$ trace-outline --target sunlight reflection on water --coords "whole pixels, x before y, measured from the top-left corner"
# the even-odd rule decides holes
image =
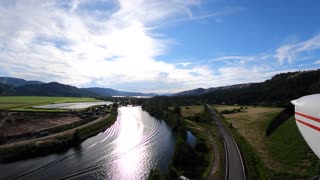
[[[79,148],[73,148],[63,153],[50,155],[42,157],[25,160],[9,164],[0,164],[1,173],[0,174],[0,179],[16,179],[17,176],[21,179],[107,179],[123,180],[132,179],[146,179],[151,169],[156,168],[166,171],[174,149],[175,141],[174,137],[169,128],[163,121],[157,120],[152,117],[147,113],[142,111],[141,107],[119,107],[117,122],[105,131],[84,141]]]

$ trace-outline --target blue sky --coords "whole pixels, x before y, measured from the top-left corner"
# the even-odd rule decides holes
[[[146,0],[50,0],[46,1],[36,0],[2,0],[0,6],[0,76],[9,76],[31,80],[56,81],[81,87],[91,87],[96,86],[113,88],[121,90],[165,93],[176,92],[201,87],[205,88],[229,85],[242,83],[263,81],[280,72],[317,69],[320,67],[320,2],[315,0],[300,1],[296,0],[264,1],[212,0]]]

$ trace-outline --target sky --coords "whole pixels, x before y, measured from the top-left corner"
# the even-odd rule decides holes
[[[126,91],[133,91],[163,93],[172,93],[197,88],[206,88],[253,82],[260,82],[270,78],[277,73],[292,71],[319,69],[320,65],[320,0],[271,0],[267,1],[243,0],[107,0],[0,0],[0,76],[6,76],[48,82],[54,81],[79,87],[103,87]]]

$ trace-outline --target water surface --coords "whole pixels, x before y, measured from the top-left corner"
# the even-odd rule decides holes
[[[113,103],[111,102],[78,102],[74,103],[59,103],[43,105],[37,106],[33,106],[33,108],[46,109],[80,109],[87,108],[92,106],[101,105],[109,105]]]

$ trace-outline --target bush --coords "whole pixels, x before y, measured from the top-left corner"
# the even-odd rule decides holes
[[[166,179],[164,173],[163,175],[159,169],[152,169],[151,168],[150,173],[147,179],[150,180],[164,180]]]
[[[174,113],[179,114],[177,115],[181,116],[181,108],[179,106],[175,106],[174,109]]]
[[[76,130],[73,135],[72,137],[72,141],[73,145],[77,145],[81,143],[81,139],[79,133],[79,132],[80,131]]]
[[[204,139],[202,138],[201,137],[198,141],[198,142],[195,147],[195,149],[197,152],[201,152],[208,153],[208,148],[206,144]]]

